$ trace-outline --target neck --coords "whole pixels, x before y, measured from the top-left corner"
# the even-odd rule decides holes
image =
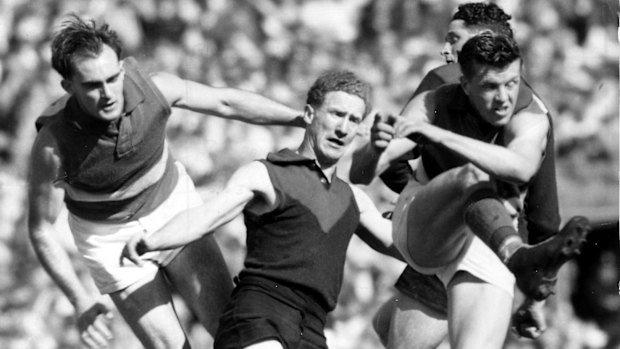
[[[314,159],[316,163],[322,171],[327,178],[331,180],[331,179],[335,172],[337,166],[337,162],[329,161],[323,158],[319,157],[313,147],[308,142],[304,141],[297,150],[297,153],[305,157],[310,159]]]

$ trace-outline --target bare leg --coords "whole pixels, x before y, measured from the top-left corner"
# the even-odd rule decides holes
[[[214,337],[218,326],[219,318],[232,292],[232,281],[220,249],[212,235],[209,235],[186,246],[165,269],[166,275],[175,288],[179,292],[189,308],[193,311],[209,333]]]
[[[446,318],[422,303],[399,292],[393,298],[385,302],[376,314],[373,320],[373,326],[383,345],[388,349],[436,349],[447,336],[448,327]]]
[[[166,280],[160,271],[151,282],[143,283],[137,283],[123,290],[111,293],[110,296],[121,314],[145,348],[150,349],[173,349],[181,348],[186,349],[190,348],[189,343],[178,319],[172,303],[171,295]]]
[[[466,272],[457,272],[448,286],[449,311],[448,318],[450,342],[453,349],[498,348],[502,347],[506,337],[510,321],[512,302],[512,296],[505,291],[490,284],[486,283]]]
[[[419,189],[407,210],[407,247],[411,256],[418,265],[425,267],[434,267],[441,266],[455,259],[473,236],[466,228],[463,216],[463,211],[471,193],[476,190],[487,187],[493,187],[487,175],[472,165],[466,165],[448,171],[441,174]],[[398,202],[395,211],[400,207]]]

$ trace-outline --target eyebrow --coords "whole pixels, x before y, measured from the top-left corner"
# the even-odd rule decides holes
[[[87,86],[97,85],[101,84],[102,81],[100,80],[92,80],[90,81],[84,81],[80,84],[82,85]],[[117,73],[103,80],[104,82],[108,82],[112,81],[116,79],[121,75],[122,71],[122,69],[120,69]]]

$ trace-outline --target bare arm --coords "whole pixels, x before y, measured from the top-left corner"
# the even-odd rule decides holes
[[[425,137],[426,141],[439,144],[464,157],[487,173],[503,180],[519,184],[528,182],[538,170],[546,144],[549,125],[548,119],[538,107],[534,106],[517,113],[505,127],[504,134],[504,142],[506,146],[491,144],[461,135],[435,126],[429,123],[416,122],[413,118],[401,123],[397,127],[397,133],[401,135],[421,135]],[[405,113],[416,113],[410,110]]]
[[[371,140],[353,152],[350,173],[349,177],[352,183],[361,184],[368,184],[379,174],[385,171],[391,163],[403,158],[406,154],[412,150],[416,144],[405,138],[394,139],[395,131],[391,121],[387,122],[377,116],[371,130]]]
[[[303,113],[255,93],[232,88],[217,88],[180,78],[171,74],[161,72],[153,75],[152,79],[156,85],[167,99],[171,106],[186,109],[205,114],[215,115],[224,118],[238,120],[254,124],[275,125],[284,125],[302,127],[306,126],[302,119]]]
[[[78,319],[78,327],[82,339],[88,346],[95,348],[105,344],[112,336],[107,324],[109,318],[111,314],[105,305],[99,303],[86,291],[75,272],[67,252],[54,237],[54,222],[62,206],[62,190],[53,187],[53,182],[59,169],[59,159],[54,150],[55,145],[51,136],[44,130],[37,135],[31,154],[29,179],[29,207],[28,226],[29,236],[33,247],[43,267],[73,305]]]
[[[376,117],[371,132],[371,140],[353,153],[352,162],[349,179],[354,183],[361,184],[369,184],[375,176],[385,171],[391,164],[404,158],[415,147],[416,143],[406,138],[396,138],[396,131],[393,125],[403,118],[393,116],[385,119]],[[418,122],[429,122],[428,105],[433,102],[434,94],[427,92],[423,92],[408,102],[404,109],[405,110],[409,109],[408,118]]]
[[[53,142],[48,134],[43,131],[38,136],[33,147],[30,162],[29,185],[29,214],[28,221],[29,235],[34,249],[42,265],[76,308],[81,307],[84,303],[88,303],[89,298],[74,271],[66,251],[53,237],[53,224],[60,211],[62,203],[62,190],[53,187],[53,182],[59,167],[59,161],[54,151]]]
[[[369,141],[361,147],[357,149],[353,152],[351,166],[349,176],[351,182],[357,184],[370,184],[376,175],[380,172],[378,168],[379,159],[380,159],[383,151],[373,146],[372,141]]]
[[[382,216],[370,198],[360,189],[352,185],[352,189],[356,199],[360,212],[360,226],[356,232],[361,239],[377,252],[393,257],[402,261],[404,260],[393,244],[392,233],[392,222]]]
[[[266,169],[262,163],[253,162],[238,169],[232,176],[223,190],[202,205],[186,210],[178,214],[162,228],[151,234],[134,236],[126,245],[122,254],[122,258],[126,258],[139,265],[143,264],[138,255],[149,251],[169,249],[183,246],[204,236],[236,217],[250,204],[252,208],[259,209],[272,206],[275,201],[275,193]]]

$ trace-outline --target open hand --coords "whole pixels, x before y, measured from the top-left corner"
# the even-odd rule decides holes
[[[105,305],[101,303],[96,303],[84,311],[76,310],[78,332],[79,331],[82,342],[87,346],[92,349],[107,348],[109,343],[113,338],[110,326],[113,316],[109,308]]]

